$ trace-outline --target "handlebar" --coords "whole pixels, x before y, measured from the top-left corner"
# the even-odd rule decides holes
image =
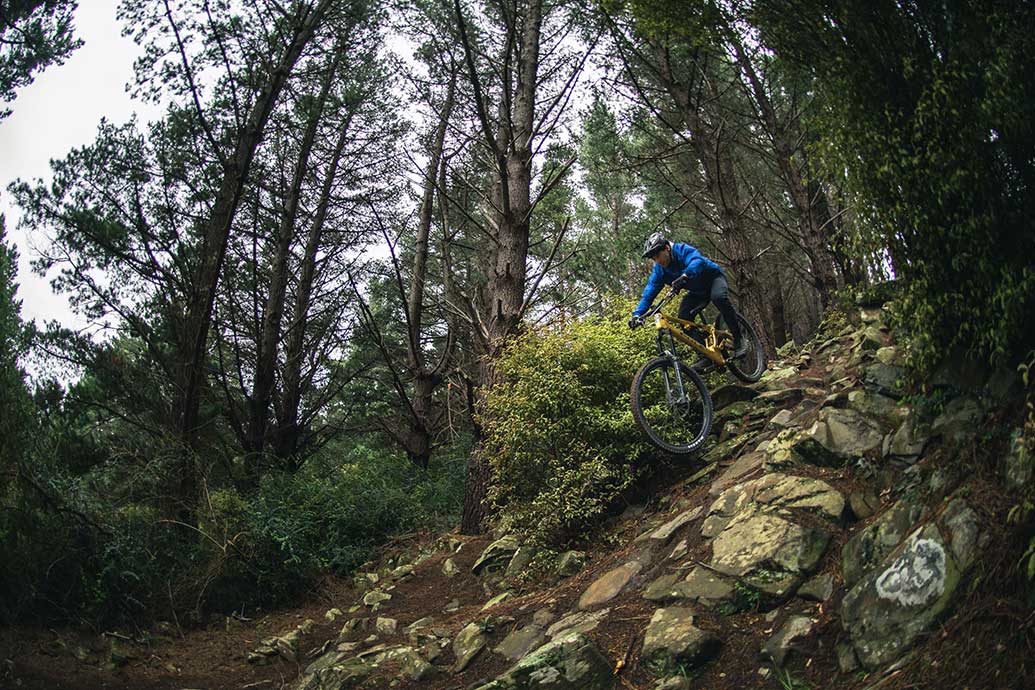
[[[648,311],[641,315],[641,319],[645,320],[659,312],[660,310],[678,294],[679,290],[670,287],[669,291],[663,298],[651,307]]]

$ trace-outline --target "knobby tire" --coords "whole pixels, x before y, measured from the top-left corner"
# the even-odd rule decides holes
[[[685,363],[679,362],[679,369],[688,398],[686,405],[670,405],[664,396],[664,372],[668,373],[674,387],[675,383],[672,360],[667,357],[658,357],[646,363],[634,376],[631,386],[631,401],[633,414],[638,426],[654,444],[672,454],[681,455],[692,453],[703,445],[711,429],[713,414],[711,398],[703,379]]]
[[[742,338],[747,346],[747,351],[743,357],[736,359],[728,359],[727,365],[731,373],[738,379],[746,383],[754,383],[760,379],[766,368],[765,352],[756,331],[748,321],[739,314],[737,316],[741,331]]]

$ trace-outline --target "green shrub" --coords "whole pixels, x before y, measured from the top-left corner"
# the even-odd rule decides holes
[[[530,331],[510,344],[498,363],[502,380],[487,395],[481,419],[486,436],[483,452],[489,457],[494,472],[489,495],[505,525],[520,530],[541,544],[556,545],[585,531],[634,480],[646,457],[655,453],[634,423],[629,404],[629,385],[637,368],[651,357],[652,329],[646,328],[631,333],[625,322],[628,312],[621,309],[611,316],[570,323],[558,331]]]
[[[25,499],[18,511],[0,511],[0,619],[12,620],[29,616],[48,621],[79,619],[101,622],[176,615],[182,622],[206,611],[226,611],[282,603],[328,573],[346,574],[369,557],[372,549],[400,533],[420,528],[434,529],[455,523],[462,496],[465,444],[434,457],[428,472],[419,472],[401,455],[352,440],[327,447],[295,474],[267,475],[255,495],[246,495],[228,487],[211,489],[199,507],[197,529],[162,517],[156,506],[141,500],[114,506],[110,496],[98,496],[92,483],[102,482],[105,470],[97,470],[85,480],[68,477],[45,464],[36,468],[51,492],[64,498],[63,513]]]
[[[323,573],[347,573],[369,558],[372,549],[404,531],[452,525],[461,502],[464,464],[451,454],[434,456],[427,472],[419,473],[403,455],[360,444],[352,447],[341,445],[329,447],[294,474],[276,474],[265,477],[256,496],[247,502],[224,490],[214,497],[212,520],[221,539],[234,539],[233,550],[236,557],[226,563],[209,597],[214,607],[229,610],[243,603],[282,601]]]

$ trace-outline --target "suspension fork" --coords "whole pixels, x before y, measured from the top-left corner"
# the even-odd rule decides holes
[[[676,354],[676,350],[672,333],[670,329],[665,329],[665,334],[668,340],[668,349],[666,350],[663,344],[663,333],[659,330],[657,337],[657,348],[659,356],[664,356],[671,362],[676,384],[676,389],[677,397],[673,400],[673,391],[668,371],[663,369],[662,372],[666,389],[666,398],[670,408],[673,404],[685,402],[686,396],[679,365],[679,360]]]

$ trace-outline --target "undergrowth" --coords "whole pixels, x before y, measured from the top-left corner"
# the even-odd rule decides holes
[[[503,527],[519,530],[539,545],[558,546],[588,533],[615,502],[649,467],[648,459],[657,455],[633,422],[629,401],[629,385],[637,368],[652,356],[650,328],[631,332],[625,323],[629,305],[621,304],[604,317],[570,323],[558,330],[530,331],[510,344],[498,364],[503,379],[488,394],[482,419],[486,436],[483,450],[491,460],[494,478],[489,493]]]

